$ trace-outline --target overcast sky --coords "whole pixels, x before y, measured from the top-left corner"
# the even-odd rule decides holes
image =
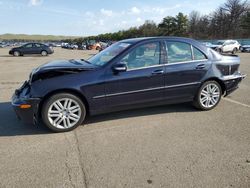
[[[166,16],[173,16],[180,12],[188,14],[193,10],[197,10],[203,14],[209,13],[213,11],[219,6],[225,2],[225,0],[141,0],[0,0],[0,34],[6,33],[39,34],[65,35],[76,36],[86,36],[109,32],[114,32],[122,29],[126,29],[132,26],[137,26],[143,24],[145,20],[152,20],[158,23]]]

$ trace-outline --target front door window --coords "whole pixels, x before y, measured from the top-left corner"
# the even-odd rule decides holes
[[[160,43],[158,42],[154,42],[146,44],[137,47],[127,54],[121,61],[127,65],[127,69],[130,70],[141,68],[144,68],[152,66],[159,65],[160,63]]]

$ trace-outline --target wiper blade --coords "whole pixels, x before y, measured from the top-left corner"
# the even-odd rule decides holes
[[[83,61],[89,64],[93,64],[92,63],[84,59],[81,59],[81,61]]]
[[[82,65],[82,64],[73,59],[71,59],[68,61],[76,65]]]

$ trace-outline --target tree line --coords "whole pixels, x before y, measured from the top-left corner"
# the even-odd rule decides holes
[[[158,25],[153,21],[148,20],[142,25],[138,27],[132,27],[127,30],[122,30],[117,32],[111,33],[100,34],[100,35],[74,39],[72,42],[80,43],[86,40],[109,41],[118,41],[123,39],[139,37],[162,36],[176,36],[189,37],[197,39],[218,39],[241,38],[250,38],[250,8],[248,0],[227,0],[224,4],[219,7],[213,12],[207,15],[203,15],[197,11],[192,11],[188,16],[180,12],[175,16],[166,16]]]

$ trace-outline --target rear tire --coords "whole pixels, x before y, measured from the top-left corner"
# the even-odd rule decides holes
[[[196,108],[200,110],[207,111],[212,109],[216,107],[219,103],[222,95],[222,91],[221,87],[219,83],[215,81],[208,81],[204,83],[203,83],[198,92],[193,102],[193,104]]]
[[[237,48],[234,48],[232,52],[232,54],[236,54],[237,50]]]
[[[52,96],[47,100],[45,102],[43,106],[41,111],[42,119],[46,126],[50,129],[55,132],[65,132],[73,130],[81,124],[85,118],[86,114],[86,110],[85,106],[81,100],[77,96],[67,93],[60,93]]]

